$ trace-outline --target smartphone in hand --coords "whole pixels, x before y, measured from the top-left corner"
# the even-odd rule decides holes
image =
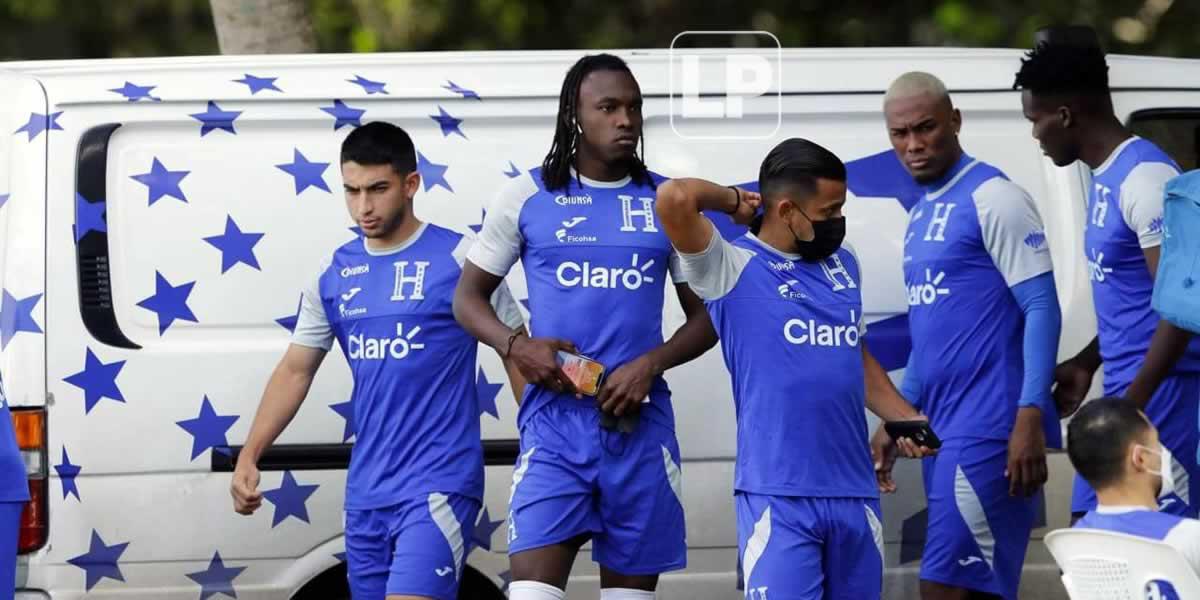
[[[919,420],[885,421],[884,428],[888,435],[894,440],[904,437],[908,438],[919,446],[932,449],[938,449],[943,444],[930,427],[928,421]]]
[[[579,393],[590,396],[595,396],[599,391],[601,382],[606,371],[604,365],[592,359],[560,350],[557,354],[557,360],[563,371]]]

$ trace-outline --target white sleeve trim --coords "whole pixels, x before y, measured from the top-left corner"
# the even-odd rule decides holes
[[[1200,521],[1193,519],[1184,519],[1173,528],[1163,540],[1167,544],[1177,549],[1185,558],[1196,573],[1200,576]]]
[[[490,300],[491,304],[499,319],[509,327],[513,329],[525,323],[516,302],[513,298],[506,282],[502,281],[493,293]],[[472,248],[478,243],[478,239],[471,233],[465,233],[456,246],[452,254],[458,265],[462,267]]]
[[[1162,238],[1163,196],[1166,182],[1180,174],[1172,165],[1159,162],[1146,162],[1138,165],[1132,169],[1123,182],[1119,191],[1120,211],[1126,225],[1137,235],[1141,248],[1149,248],[1159,246]]]
[[[711,237],[708,245],[701,253],[691,254],[678,252],[681,272],[689,285],[701,299],[711,301],[721,298],[733,289],[753,254],[751,251],[733,246],[722,237],[716,227],[708,221]]]
[[[1001,177],[996,177],[980,185],[973,194],[984,245],[1009,288],[1032,278],[1052,271],[1052,264],[1044,226],[1032,198],[1019,186]]]
[[[329,351],[332,347],[335,337],[322,303],[320,293],[320,279],[332,262],[332,257],[328,257],[323,260],[315,274],[311,277],[302,292],[301,304],[296,325],[291,339],[292,343],[300,345]]]
[[[519,229],[519,216],[525,202],[539,191],[537,184],[528,173],[506,183],[501,189],[487,211],[478,240],[471,248],[467,257],[473,264],[494,275],[501,277],[505,276],[519,258],[523,241]]]
[[[673,249],[669,257],[668,269],[673,284],[687,283],[687,278],[683,271],[678,252]],[[715,230],[713,235],[719,235]]]

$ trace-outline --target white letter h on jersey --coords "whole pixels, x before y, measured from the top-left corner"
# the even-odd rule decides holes
[[[840,291],[848,288],[853,289],[857,288],[856,284],[837,254],[833,254],[825,260],[821,261],[820,265],[826,276],[832,284],[833,291]],[[845,282],[839,281],[839,275],[843,278]]]
[[[950,214],[955,205],[954,203],[936,203],[933,211],[933,215],[928,226],[924,241],[936,241],[940,242],[945,241],[944,235]]]
[[[423,282],[426,269],[431,262],[425,261],[415,261],[416,273],[412,276],[406,276],[406,269],[409,261],[399,261],[394,263],[395,269],[395,283],[394,292],[391,298],[392,301],[405,300],[404,288],[405,284],[412,284],[412,293],[408,298],[415,300],[423,300]]]
[[[643,217],[645,224],[641,231],[646,232],[658,232],[654,218],[653,199],[643,197],[639,199],[643,207],[638,210],[633,210],[632,205],[633,197],[628,195],[618,195],[622,202],[623,220],[623,224],[620,230],[624,232],[630,232],[638,230],[633,225],[633,217],[638,216]]]

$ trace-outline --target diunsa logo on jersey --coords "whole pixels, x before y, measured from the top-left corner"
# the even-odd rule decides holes
[[[349,266],[342,269],[340,273],[342,278],[346,278],[369,273],[370,264],[361,264],[363,265]]]
[[[557,195],[554,200],[555,203],[561,206],[568,206],[591,205],[593,202],[591,195]]]

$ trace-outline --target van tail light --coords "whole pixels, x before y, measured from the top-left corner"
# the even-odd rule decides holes
[[[48,457],[46,437],[46,412],[44,408],[29,409],[13,407],[11,414],[18,445],[26,468],[30,497],[22,512],[20,524],[18,552],[23,554],[38,550],[45,545],[48,535]]]

